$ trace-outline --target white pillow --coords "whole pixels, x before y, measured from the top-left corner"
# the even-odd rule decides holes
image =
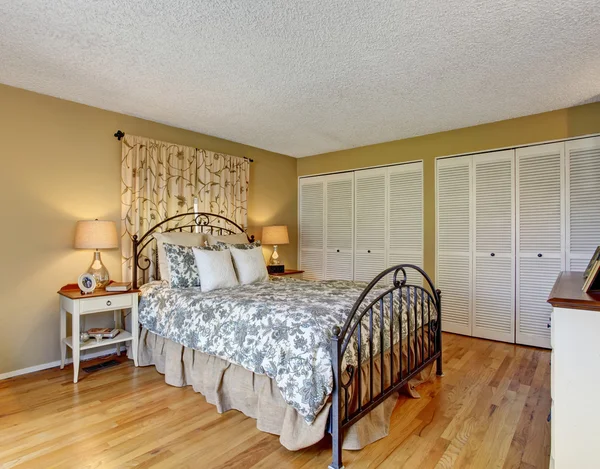
[[[239,234],[221,235],[217,235],[207,234],[207,240],[209,245],[213,245],[218,242],[222,242],[230,244],[247,244],[249,243],[247,235],[244,233],[237,233]]]
[[[266,266],[261,247],[259,245],[252,248],[241,249],[233,246],[227,246],[230,250],[239,283],[243,285],[268,281],[269,277]]]
[[[200,278],[201,291],[206,292],[217,289],[232,287],[238,285],[238,282],[233,265],[230,251],[226,249],[221,251],[209,250],[193,248],[194,255]]]
[[[170,281],[169,265],[164,247],[164,243],[182,246],[187,246],[191,247],[196,246],[204,246],[208,235],[204,233],[176,232],[169,232],[165,233],[154,233],[152,236],[156,239],[157,243],[158,258],[160,277],[163,280]]]

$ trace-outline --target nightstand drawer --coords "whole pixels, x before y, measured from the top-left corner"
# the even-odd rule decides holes
[[[132,297],[131,293],[126,295],[117,295],[86,299],[80,300],[80,313],[103,310],[110,310],[124,308],[130,308],[132,305]]]

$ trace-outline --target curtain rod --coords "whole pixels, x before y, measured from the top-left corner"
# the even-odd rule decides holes
[[[120,130],[116,130],[118,131],[113,135],[120,141],[125,135],[125,133]],[[254,161],[253,159],[243,156],[240,158],[242,158],[249,161],[251,163],[255,162]],[[196,148],[197,150],[199,149],[197,148]]]

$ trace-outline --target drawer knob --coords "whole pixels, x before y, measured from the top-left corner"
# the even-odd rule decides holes
[[[106,304],[107,306],[111,306],[112,304],[113,303],[109,300],[107,300]]]
[[[337,250],[338,254],[340,251],[338,248]]]
[[[547,328],[551,328],[551,324],[547,324]]]
[[[492,252],[490,255],[492,256],[490,257],[494,257],[495,255],[496,254]]]
[[[366,251],[369,253],[371,253],[371,250]]]
[[[537,256],[539,258],[543,257],[542,256],[542,253],[538,253]]]

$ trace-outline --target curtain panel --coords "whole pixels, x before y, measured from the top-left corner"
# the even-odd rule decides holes
[[[140,236],[157,223],[171,216],[194,211],[195,201],[198,211],[218,214],[230,219],[243,227],[247,227],[247,207],[250,165],[248,159],[136,136],[126,135],[122,139],[121,194],[122,205],[121,214],[122,281],[132,280],[132,235]],[[155,277],[156,245],[151,242],[143,254],[151,263],[146,275],[150,280]]]

